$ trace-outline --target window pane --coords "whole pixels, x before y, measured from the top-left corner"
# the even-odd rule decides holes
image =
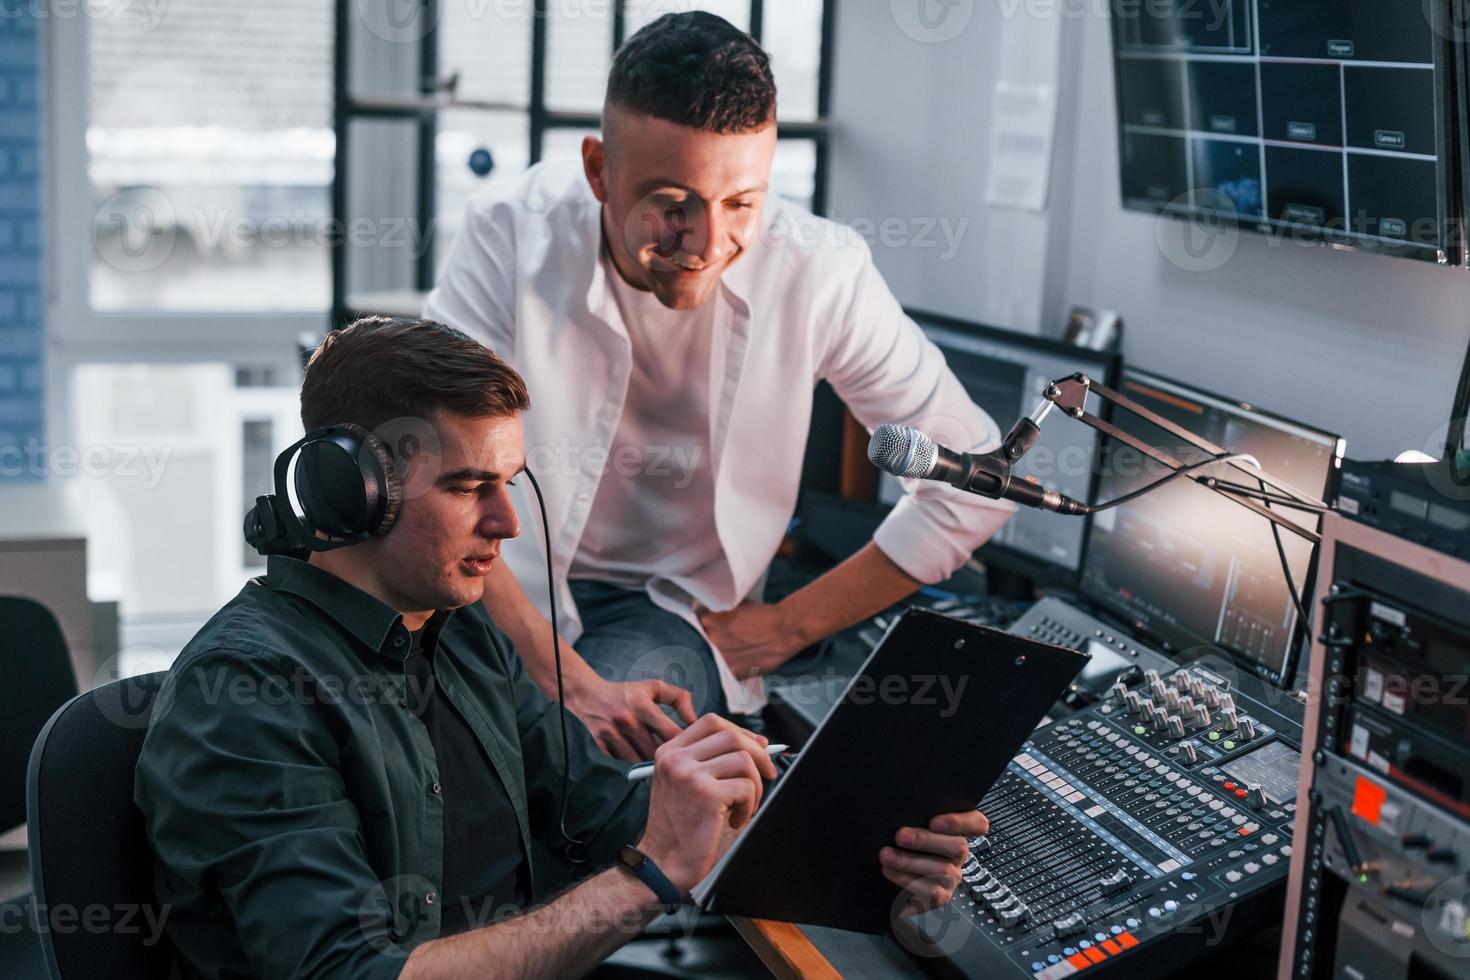
[[[546,71],[546,100],[548,107],[558,110],[600,112],[606,87],[607,74],[611,63],[612,37],[612,0],[557,0],[549,5],[548,52]]]
[[[691,10],[703,10],[724,18],[741,30],[749,31],[750,0],[675,0],[627,0],[627,34],[631,37],[636,31],[664,14],[684,12]],[[788,0],[768,0],[766,7],[766,16],[769,22],[771,8]]]
[[[346,291],[350,299],[364,293],[409,290],[415,286],[416,263],[423,249],[428,222],[418,216],[418,122],[366,118],[350,121],[346,148],[347,212],[341,229],[346,261]]]
[[[821,48],[822,0],[779,0],[764,5],[764,44],[770,54],[778,89],[778,117],[790,121],[811,121],[817,117],[818,101],[818,77]]]
[[[459,73],[458,94],[460,98],[511,103],[527,107],[529,100],[532,6],[529,0],[523,4],[482,3],[471,0],[443,0],[438,32],[439,44],[440,74],[443,79]]]
[[[71,385],[79,464],[62,474],[62,461],[53,453],[52,464],[58,476],[75,476],[88,526],[89,590],[95,598],[117,599],[124,622],[125,645],[131,624],[176,620],[180,643],[258,570],[259,558],[241,548],[243,514],[256,495],[271,492],[269,460],[301,435],[296,378],[278,379],[277,387],[238,387],[235,366],[222,363],[170,365],[142,364],[94,364],[77,367]]]
[[[816,161],[816,144],[808,139],[785,139],[778,142],[772,173],[772,187],[776,193],[810,210],[813,202]]]
[[[529,120],[525,113],[450,110],[440,113],[437,143],[437,188],[436,263],[441,270],[464,218],[465,209],[470,197],[494,180],[513,178],[527,169],[529,155]],[[489,151],[493,168],[482,177],[471,168],[472,157],[480,150]]]
[[[547,131],[543,144],[543,160],[581,160],[582,156],[581,150],[583,141],[586,136],[600,136],[599,131],[590,129],[557,128]]]
[[[330,296],[327,224],[333,155],[331,122],[332,4],[327,0],[303,0],[269,7],[218,0],[173,4],[156,21],[127,17],[89,18],[90,102],[87,135],[89,173],[96,206],[91,286],[93,307],[104,310],[326,309]]]

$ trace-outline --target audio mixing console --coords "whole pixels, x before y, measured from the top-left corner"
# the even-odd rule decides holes
[[[1223,940],[1280,920],[1290,859],[1303,710],[1299,699],[1211,656],[1180,664],[1123,637],[1074,607],[1043,601],[1012,629],[1081,648],[1106,643],[1138,667],[1122,673],[1100,702],[1035,732],[979,807],[991,818],[991,833],[973,841],[960,895],[945,909],[902,922],[897,933],[905,946],[963,976],[1061,978],[1084,972],[1142,978],[1171,972]]]

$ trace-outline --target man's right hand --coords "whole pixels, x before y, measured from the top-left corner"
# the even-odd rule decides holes
[[[762,781],[776,778],[776,767],[765,750],[768,740],[716,715],[705,715],[657,749],[647,825],[639,847],[684,895],[711,870],[730,831],[738,831],[748,823],[758,807],[763,791]]]
[[[684,730],[661,709],[659,705],[668,705],[687,725],[696,721],[690,693],[675,685],[656,679],[619,683],[603,680],[589,668],[583,676],[565,681],[565,703],[591,733],[602,752],[624,761],[637,762],[652,759],[660,744],[672,741]]]

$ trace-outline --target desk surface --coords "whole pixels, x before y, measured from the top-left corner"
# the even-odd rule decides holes
[[[927,973],[889,936],[877,936],[812,926],[801,926],[767,920],[731,917],[730,921],[777,980],[855,978],[927,977]]]

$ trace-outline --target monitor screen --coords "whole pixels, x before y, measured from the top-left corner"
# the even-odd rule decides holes
[[[1289,681],[1300,627],[1269,520],[1189,478],[1179,478],[1133,501],[1093,514],[1082,577],[1082,594],[1173,652],[1210,645],[1227,651],[1237,662],[1277,684]],[[1344,446],[1338,437],[1137,370],[1124,370],[1118,391],[1182,428],[1232,452],[1252,454],[1268,474],[1321,501],[1334,490]],[[1107,439],[1102,447],[1096,500],[1102,504],[1160,478],[1171,471],[1117,440]],[[1206,454],[1129,412],[1116,408],[1111,421],[1121,430],[1186,462],[1202,461]],[[1287,529],[1278,534],[1300,599],[1310,603],[1311,543]],[[1219,463],[1201,472],[1248,484],[1248,475]],[[1277,507],[1283,515],[1315,531],[1318,521],[1314,514]]]
[[[975,403],[991,415],[1003,437],[1018,419],[1029,414],[1041,401],[1046,383],[1081,372],[1103,382],[1110,380],[1117,357],[1037,337],[984,327],[911,310],[910,314],[940,348],[948,364]],[[1085,522],[1023,507],[981,550],[981,559],[1048,582],[1073,583],[1080,568]],[[1077,500],[1090,500],[1097,437],[1092,429],[1054,413],[1045,424],[1040,439],[1015,468],[1017,477],[1032,478]],[[897,480],[885,476],[880,483],[880,501],[894,503],[901,492]]]
[[[1225,0],[1203,5],[1189,0],[1114,0],[1113,27],[1122,190],[1125,207],[1194,217],[1209,227],[1210,243],[1202,243],[1200,227],[1184,233],[1189,251],[1180,261],[1200,261],[1211,247],[1225,248],[1219,227],[1250,227],[1287,240],[1322,240],[1434,261],[1459,261],[1455,253],[1449,113],[1453,67],[1444,31],[1447,4],[1372,0]]]

